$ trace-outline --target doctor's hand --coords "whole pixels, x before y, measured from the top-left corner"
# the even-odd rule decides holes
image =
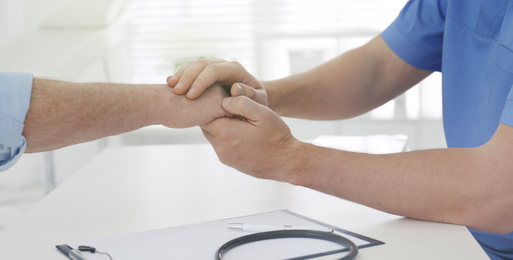
[[[222,107],[229,113],[239,117],[217,119],[201,127],[205,136],[213,146],[221,162],[238,170],[259,178],[270,179],[287,182],[291,182],[294,176],[287,176],[286,172],[292,172],[289,167],[295,167],[300,164],[295,157],[294,152],[302,143],[293,137],[289,128],[280,117],[267,107],[257,103],[245,96],[223,98]]]
[[[180,68],[174,75],[167,78],[168,85],[173,88],[173,92],[178,95],[186,95],[187,99],[197,99],[208,87],[217,82],[221,83],[224,88],[233,96],[244,95],[267,107],[267,94],[260,81],[248,72],[240,63],[233,61],[217,60],[203,59],[188,63]]]

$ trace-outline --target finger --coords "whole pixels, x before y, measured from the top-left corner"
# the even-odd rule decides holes
[[[219,142],[225,142],[230,138],[234,136],[233,129],[237,128],[241,124],[247,124],[246,120],[242,120],[238,118],[221,118],[212,121],[206,124],[200,126],[201,129],[204,135],[211,144],[214,145]]]
[[[229,85],[233,83],[232,78],[238,76],[240,73],[240,68],[243,68],[239,65],[237,68],[238,63],[232,62],[227,62],[224,60],[216,60],[207,65],[199,75],[195,79],[187,93],[187,98],[194,99],[200,96],[204,91],[207,88],[216,82]]]
[[[238,96],[243,95],[248,97],[253,100],[255,100],[257,96],[257,92],[255,88],[242,83],[237,83],[233,85],[230,92],[232,96]]]
[[[176,74],[174,75],[168,76],[166,80],[166,81],[168,85],[168,86],[173,87],[178,83],[179,78]]]
[[[208,141],[212,146],[215,152],[218,153],[218,145],[221,144],[222,144],[222,140],[218,140],[214,134],[205,128],[209,128],[211,125],[212,124],[209,124],[201,126],[201,130],[203,134]]]
[[[183,73],[187,68],[189,64],[185,64],[187,65],[180,66],[176,72],[172,75],[167,77],[167,80],[166,80],[169,86],[174,87],[178,82],[180,78]]]
[[[235,61],[217,60],[207,65],[201,73],[195,80],[189,90],[187,94],[188,98],[195,98],[199,96],[207,87],[211,85],[215,82],[220,82],[223,86],[228,87],[237,82],[243,82],[251,84],[255,81],[255,85],[259,84],[258,80],[254,80],[241,64]],[[257,88],[262,87],[260,86],[254,86]]]
[[[254,87],[241,83],[237,83],[233,85],[230,91],[231,96],[246,96],[256,102],[265,106],[268,106],[266,92],[265,94],[265,90],[253,88]]]
[[[216,131],[222,135],[220,136],[231,136],[225,132],[230,130],[224,124],[228,122],[224,122],[217,125],[218,126],[214,126],[210,123],[201,127],[203,133],[206,138],[212,146],[220,161],[224,164],[226,163],[223,159],[223,155],[227,150],[231,151],[232,150],[228,144],[229,143],[229,139],[218,138],[212,131]],[[214,128],[214,130],[206,130],[209,128]]]
[[[192,84],[198,75],[202,72],[205,67],[205,65],[201,62],[192,62],[185,66],[183,70],[176,74],[175,75],[179,78],[173,90],[174,94],[181,95],[186,94],[189,90]]]
[[[231,96],[235,97],[236,96],[240,96],[245,95],[245,90],[243,84],[239,83],[234,83],[236,84],[233,84],[230,90],[230,92]]]
[[[194,99],[200,96],[207,88],[213,84],[222,80],[223,76],[222,72],[224,71],[222,63],[213,63],[204,67],[202,71],[196,77],[192,83],[186,95],[186,97],[190,99]]]
[[[268,108],[256,102],[245,96],[238,96],[234,97],[227,97],[223,99],[222,104],[223,108],[230,114],[237,115],[243,117],[249,121],[255,123],[253,122],[258,122],[262,120],[269,113],[273,113]]]

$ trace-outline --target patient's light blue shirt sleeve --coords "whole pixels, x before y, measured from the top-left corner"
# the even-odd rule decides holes
[[[0,171],[5,171],[17,162],[26,149],[26,141],[22,134],[25,118],[29,107],[32,88],[33,75],[28,73],[18,73],[0,72]]]

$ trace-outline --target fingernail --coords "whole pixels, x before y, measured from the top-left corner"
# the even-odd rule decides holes
[[[175,89],[179,89],[183,87],[183,83],[182,82],[178,82],[175,87]]]
[[[239,95],[244,95],[244,89],[240,83],[237,83],[237,84]]]
[[[178,77],[174,75],[170,76],[168,76],[166,80],[166,82],[169,82],[170,80],[174,80]]]
[[[188,90],[186,96],[188,99],[195,99],[197,97],[195,93],[194,94],[195,90],[191,88],[191,89]]]

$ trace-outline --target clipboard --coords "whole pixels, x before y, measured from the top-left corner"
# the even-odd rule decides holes
[[[384,244],[384,242],[312,219],[288,210],[278,210],[269,212],[184,226],[174,227],[102,238],[85,241],[79,241],[68,243],[73,249],[83,245],[95,247],[99,251],[106,252],[114,259],[132,260],[147,259],[213,259],[218,248],[229,240],[249,234],[249,232],[231,230],[227,228],[228,224],[235,222],[268,225],[289,225],[315,228],[324,227],[333,228],[335,234],[341,235],[353,241],[360,249]],[[273,240],[256,242],[230,251],[226,259],[281,259],[300,260],[342,254],[346,249],[327,241],[297,238],[299,239],[285,239],[281,241]],[[109,259],[105,255],[81,252],[89,260],[102,260]]]

